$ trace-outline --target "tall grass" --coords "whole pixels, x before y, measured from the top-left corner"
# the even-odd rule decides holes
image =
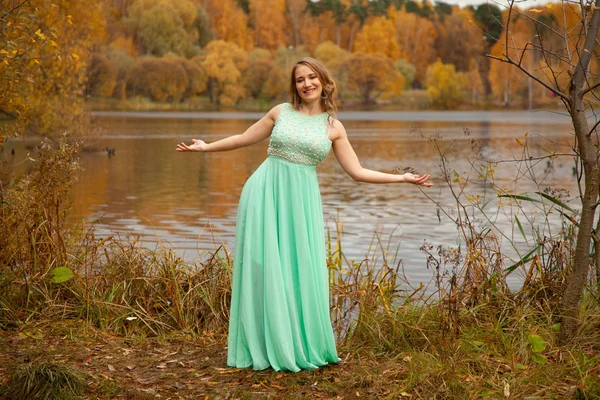
[[[562,231],[552,236],[537,235],[533,251],[513,263],[501,248],[502,236],[488,213],[486,225],[473,220],[473,209],[486,212],[484,203],[464,201],[467,195],[463,187],[454,192],[455,211],[441,210],[455,221],[464,245],[450,249],[425,242],[421,248],[433,277],[430,285],[410,286],[392,241],[375,235],[369,252],[363,261],[347,260],[342,249],[342,225],[329,234],[327,262],[330,274],[332,323],[342,352],[352,355],[397,359],[405,368],[394,371],[424,398],[435,395],[443,398],[492,397],[500,393],[523,394],[540,387],[585,399],[600,395],[597,379],[600,342],[600,304],[594,287],[590,285],[581,304],[582,322],[572,347],[558,347],[556,337],[558,323],[556,305],[568,270],[575,229],[567,223]],[[221,246],[197,262],[186,262],[167,248],[147,249],[136,241],[117,237],[96,238],[93,230],[66,230],[65,216],[69,208],[69,189],[76,175],[76,146],[63,142],[55,149],[48,142],[41,147],[34,173],[3,191],[0,258],[0,329],[26,330],[30,323],[64,319],[82,320],[93,326],[124,335],[159,336],[181,331],[194,336],[209,333],[225,334],[227,329],[232,263],[228,250]],[[506,277],[515,270],[524,271],[524,284],[517,290],[509,290]],[[455,180],[445,163],[440,164],[452,191]]]

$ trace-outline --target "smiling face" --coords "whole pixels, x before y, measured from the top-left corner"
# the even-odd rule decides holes
[[[320,100],[322,91],[322,85],[318,77],[317,73],[307,66],[301,64],[296,67],[295,72],[295,81],[296,89],[303,102],[308,103]]]

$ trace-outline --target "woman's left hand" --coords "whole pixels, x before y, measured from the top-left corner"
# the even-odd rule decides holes
[[[426,187],[430,187],[434,185],[430,182],[426,182],[430,179],[430,175],[426,174],[422,175],[418,175],[410,173],[405,173],[404,175],[403,173],[404,182],[409,183],[415,184],[416,185]]]

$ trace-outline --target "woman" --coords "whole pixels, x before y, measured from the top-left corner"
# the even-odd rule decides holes
[[[356,181],[375,183],[409,183],[429,187],[429,175],[393,175],[363,168],[349,142],[344,127],[334,116],[335,108],[334,99],[335,85],[328,71],[317,60],[305,58],[297,62],[291,72],[290,92],[291,102],[276,106],[243,133],[208,144],[194,138],[192,144],[178,143],[176,151],[227,151],[251,145],[270,137],[267,159],[247,181],[241,195],[237,219],[228,346],[228,365],[234,367],[296,371],[314,368],[339,361],[329,315],[329,294],[322,209],[319,189],[315,167],[325,158],[331,147],[343,169]]]

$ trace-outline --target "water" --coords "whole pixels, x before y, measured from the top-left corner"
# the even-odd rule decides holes
[[[547,174],[547,160],[535,160],[549,152],[568,153],[573,141],[568,116],[546,112],[343,112],[338,116],[347,129],[350,141],[364,167],[385,171],[409,166],[432,175],[433,188],[425,190],[431,201],[416,186],[398,184],[378,185],[355,182],[344,173],[332,152],[318,168],[326,225],[334,240],[337,236],[336,226],[343,226],[342,247],[348,259],[362,260],[372,247],[375,235],[404,262],[407,276],[416,283],[429,280],[431,273],[426,267],[425,256],[419,249],[425,239],[434,245],[455,246],[459,244],[456,226],[442,213],[438,216],[438,202],[447,210],[456,206],[441,173],[438,152],[429,138],[435,136],[451,167],[459,174],[469,170],[474,159],[478,166],[482,160],[511,160],[532,157],[533,169],[520,171],[511,163],[500,163],[495,168],[495,182],[514,193],[537,189],[525,179],[514,180],[519,173],[526,175],[532,171],[543,186],[568,189],[572,196],[576,194],[572,158],[558,157]],[[232,252],[238,199],[245,181],[266,157],[267,141],[251,147],[224,153],[178,153],[173,150],[179,141],[200,138],[209,142],[233,134],[240,133],[263,115],[254,113],[128,113],[96,112],[93,123],[102,128],[100,135],[85,139],[88,150],[81,155],[83,170],[76,186],[73,217],[95,224],[98,235],[136,235],[147,246],[163,245],[173,249],[191,261],[222,242]],[[464,186],[465,193],[483,196],[493,200],[488,207],[490,212],[499,211],[493,188],[480,180]],[[513,256],[527,249],[529,245],[511,230],[512,213],[498,221],[504,233],[520,242]],[[14,163],[22,162],[28,150],[26,141],[10,141],[4,154],[15,148]],[[527,215],[536,223],[545,220],[538,211]],[[115,155],[109,158],[104,147],[115,149]],[[472,148],[473,139],[482,147],[475,152]],[[526,139],[529,144],[526,155],[522,144]],[[551,229],[557,229],[559,221],[554,221]]]

